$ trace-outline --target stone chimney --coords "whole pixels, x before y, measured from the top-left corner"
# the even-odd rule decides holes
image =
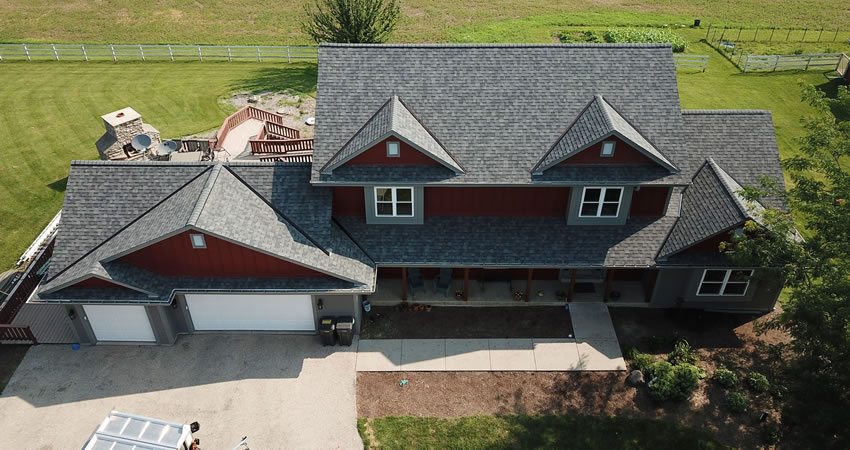
[[[130,145],[133,138],[141,133],[149,136],[152,142],[149,149],[156,149],[160,142],[160,134],[155,128],[143,122],[140,114],[129,107],[121,109],[101,116],[106,130],[105,134],[96,142],[96,146],[102,160],[133,160],[142,158],[143,153],[136,150]]]

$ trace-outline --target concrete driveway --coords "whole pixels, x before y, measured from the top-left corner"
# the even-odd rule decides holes
[[[363,448],[356,427],[355,388],[355,347],[322,347],[316,336],[250,335],[196,335],[182,337],[171,347],[137,346],[107,346],[85,347],[75,352],[68,346],[41,345],[31,348],[0,397],[0,448],[47,449],[80,448],[110,409],[179,422],[199,421],[201,429],[196,435],[205,449],[230,449],[246,434],[250,448],[265,449]]]

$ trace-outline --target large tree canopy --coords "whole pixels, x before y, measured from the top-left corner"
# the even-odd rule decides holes
[[[747,224],[748,232],[736,236],[728,250],[732,257],[744,263],[783,268],[790,294],[779,315],[763,324],[766,328],[785,329],[792,337],[791,349],[794,357],[788,368],[789,395],[783,413],[783,424],[813,447],[850,448],[850,427],[847,422],[850,409],[850,200],[850,95],[848,89],[840,86],[834,99],[812,86],[804,86],[804,99],[816,108],[817,115],[803,120],[807,135],[802,141],[800,154],[784,160],[782,164],[793,182],[786,196],[805,239],[796,238],[791,214],[776,210],[766,211],[762,226]],[[775,184],[765,180],[760,187],[747,187],[742,194],[752,200],[765,195],[785,195],[775,189]]]
[[[400,8],[396,0],[317,0],[316,6],[305,5],[307,20],[302,25],[303,31],[312,37],[317,43],[326,42],[349,43],[379,43],[387,41],[391,33],[395,29],[400,12]]]

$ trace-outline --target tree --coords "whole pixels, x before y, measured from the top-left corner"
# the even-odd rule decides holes
[[[306,4],[305,8],[307,19],[302,25],[302,30],[313,38],[317,43],[326,42],[349,43],[379,43],[387,41],[390,35],[395,28],[400,14],[400,8],[396,0],[317,0],[316,6]]]
[[[784,160],[783,166],[793,183],[786,196],[806,239],[795,238],[794,223],[790,214],[777,210],[765,211],[763,225],[747,224],[748,232],[736,236],[727,250],[733,258],[745,263],[782,268],[790,294],[780,314],[762,323],[763,329],[785,329],[793,339],[789,347],[793,357],[787,367],[789,394],[783,410],[783,423],[809,447],[850,448],[850,428],[847,424],[850,408],[850,200],[850,90],[840,87],[835,99],[831,99],[813,86],[804,86],[804,101],[808,101],[817,111],[816,116],[802,120],[808,134],[803,138],[800,154]],[[761,187],[747,187],[742,192],[750,201],[766,195],[782,195],[771,182],[764,180]]]

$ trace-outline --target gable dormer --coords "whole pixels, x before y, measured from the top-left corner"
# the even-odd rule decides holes
[[[383,104],[378,110],[321,169],[322,173],[331,174],[334,169],[348,164],[353,165],[365,164],[372,165],[441,165],[458,174],[465,173],[464,169],[435,136],[428,130],[399,97],[394,95]]]
[[[532,173],[540,175],[549,168],[559,165],[604,165],[608,164],[629,165],[655,165],[660,166],[672,173],[678,172],[678,168],[648,139],[600,95],[596,95],[583,109],[557,141],[532,169]]]

